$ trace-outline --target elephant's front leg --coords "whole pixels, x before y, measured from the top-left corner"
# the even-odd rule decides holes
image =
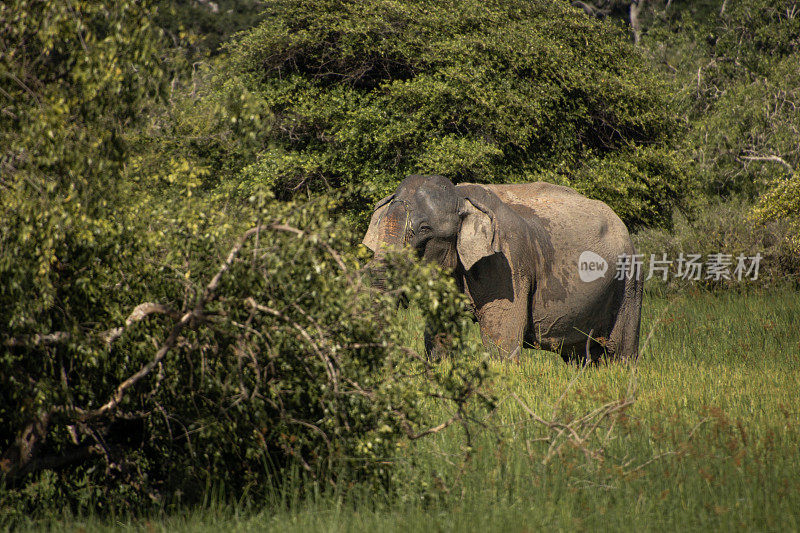
[[[496,348],[502,357],[518,358],[526,327],[529,320],[531,285],[531,279],[519,273],[507,259],[504,254],[498,253],[479,262],[465,274],[461,285],[473,304],[480,327],[484,345],[490,349]]]
[[[520,294],[512,300],[506,299],[499,299],[487,302],[476,312],[478,318],[484,345],[490,349],[496,349],[501,357],[519,359],[526,324],[528,320],[528,311],[527,298]]]

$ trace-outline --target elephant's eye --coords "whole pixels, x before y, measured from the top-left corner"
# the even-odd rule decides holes
[[[431,226],[429,224],[425,223],[421,223],[418,232],[420,233],[424,233],[431,232],[432,230]]]

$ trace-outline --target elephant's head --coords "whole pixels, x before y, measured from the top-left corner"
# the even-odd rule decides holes
[[[363,243],[375,252],[375,258],[379,263],[388,248],[412,247],[422,260],[435,262],[446,269],[454,269],[459,265],[468,270],[481,259],[500,251],[500,241],[492,209],[488,208],[484,198],[464,193],[446,178],[439,176],[412,175],[405,179],[394,193],[380,201],[376,206]]]

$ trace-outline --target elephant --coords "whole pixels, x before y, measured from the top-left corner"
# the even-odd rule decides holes
[[[634,256],[635,250],[627,228],[610,207],[603,202],[587,198],[571,188],[545,182],[483,185],[468,183],[456,184],[439,175],[412,175],[403,180],[394,193],[376,203],[363,243],[375,253],[371,268],[377,271],[389,248],[411,247],[421,261],[433,261],[452,274],[459,289],[469,297],[485,346],[496,348],[502,356],[518,359],[523,345],[559,353],[565,361],[590,360],[636,360],[638,350],[643,281],[634,267],[618,275],[617,259]],[[425,348],[432,349],[428,334]]]

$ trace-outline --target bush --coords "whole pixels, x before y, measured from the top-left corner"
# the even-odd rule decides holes
[[[244,172],[243,180],[228,185],[246,195],[255,184],[268,184],[280,198],[290,197],[297,191],[320,191],[341,187],[365,187],[367,200],[379,199],[410,173],[438,173],[455,181],[520,182],[544,179],[570,184],[606,200],[631,223],[665,224],[670,218],[662,216],[689,194],[689,186],[675,153],[666,148],[680,128],[669,101],[670,90],[645,65],[644,58],[621,31],[588,17],[560,0],[534,2],[517,0],[440,2],[307,2],[284,0],[271,3],[262,23],[230,44],[229,75],[241,77],[249,90],[263,98],[273,114],[258,161]],[[360,213],[368,203],[356,196],[347,208]]]
[[[218,485],[239,499],[260,498],[296,469],[323,488],[361,482],[391,486],[398,442],[426,435],[429,421],[418,407],[426,399],[447,398],[456,415],[433,425],[467,420],[463,405],[479,387],[485,373],[475,345],[461,344],[460,334],[469,323],[465,300],[450,281],[431,270],[398,260],[393,294],[375,295],[360,278],[355,233],[329,216],[337,201],[320,197],[317,204],[282,204],[257,189],[249,200],[233,206],[213,194],[199,195],[213,171],[237,172],[236,155],[251,153],[237,140],[259,125],[260,103],[237,95],[238,79],[207,95],[194,114],[191,96],[176,98],[175,122],[168,121],[164,60],[169,54],[151,23],[151,13],[138,2],[16,2],[0,5],[0,24],[5,30],[0,91],[8,98],[0,117],[0,428],[0,513],[4,518],[54,509],[137,510],[149,505],[199,501]],[[437,368],[401,343],[394,297],[404,294],[452,339],[453,347],[466,356]],[[243,116],[242,130],[222,122]],[[199,132],[196,138],[180,139],[184,132]]]
[[[790,236],[796,256],[800,256],[800,174],[795,172],[789,178],[775,180],[770,187],[761,197],[752,214],[752,218],[758,223],[766,225],[779,223],[788,224],[791,232]]]
[[[634,243],[638,253],[643,253],[646,273],[651,254],[655,254],[656,259],[661,259],[663,253],[667,253],[667,259],[676,260],[680,254],[700,254],[704,263],[712,253],[730,254],[733,258],[732,271],[736,265],[736,257],[741,254],[751,258],[759,252],[762,256],[757,281],[722,280],[705,279],[706,274],[704,269],[702,279],[696,282],[674,278],[678,266],[673,263],[666,287],[670,289],[684,288],[688,285],[712,289],[752,286],[760,287],[800,283],[800,256],[797,245],[796,228],[790,221],[777,219],[754,219],[751,215],[753,205],[746,201],[735,199],[723,202],[715,200],[704,206],[699,206],[690,218],[679,214],[675,216],[674,232],[669,232],[659,229],[643,229],[634,235]],[[654,286],[664,286],[657,273],[650,283]]]
[[[291,214],[277,215],[273,204],[260,213],[264,221],[234,243],[207,226],[172,235],[174,245],[186,238],[179,251],[163,258],[158,272],[136,294],[155,296],[164,287],[158,300],[136,304],[126,319],[88,314],[78,328],[63,332],[41,327],[35,335],[4,335],[0,360],[0,424],[9,430],[0,440],[4,453],[5,500],[10,509],[32,511],[37,505],[136,509],[142,505],[200,501],[214,485],[239,499],[260,500],[294,469],[322,487],[363,481],[391,486],[398,442],[426,435],[426,427],[465,420],[465,404],[479,389],[487,368],[474,355],[480,348],[461,343],[462,332],[471,325],[465,298],[457,292],[451,279],[406,261],[395,261],[389,294],[377,295],[362,282],[356,252],[348,252],[356,237],[342,226],[327,221],[319,207],[295,207]],[[422,355],[405,347],[395,296],[401,293],[447,336],[460,357],[438,369]],[[452,419],[431,421],[419,406],[430,398],[448,398],[455,414]],[[104,294],[106,305],[128,301],[130,294]],[[130,270],[119,274],[136,277],[142,271]]]

